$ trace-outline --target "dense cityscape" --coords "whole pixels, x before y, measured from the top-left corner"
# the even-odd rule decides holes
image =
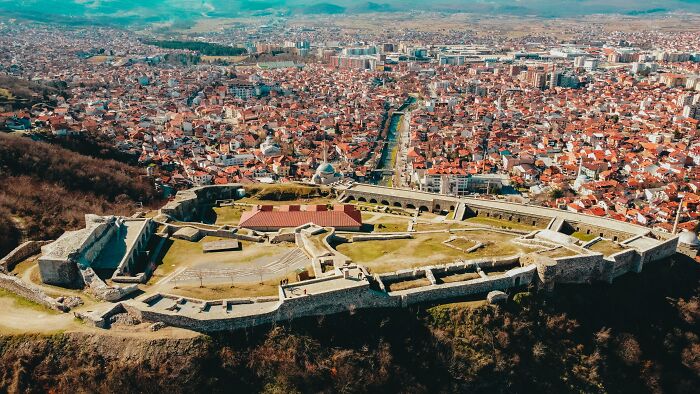
[[[347,34],[334,27],[299,28],[275,18],[266,24],[247,25],[207,34],[201,40],[243,48],[253,57],[203,56],[194,51],[158,48],[134,33],[106,28],[68,29],[50,25],[38,26],[6,20],[0,24],[0,45],[11,50],[0,53],[0,70],[10,76],[33,81],[57,82],[65,86],[64,94],[55,95],[55,105],[15,110],[8,104],[0,116],[4,128],[61,136],[82,134],[105,137],[121,150],[137,154],[166,193],[194,185],[286,181],[378,183],[451,195],[494,194],[521,196],[534,203],[646,225],[670,232],[677,212],[685,229],[695,228],[700,197],[700,139],[700,38],[698,33],[580,31],[567,40],[533,36],[498,38],[467,31]],[[314,177],[326,159],[331,166],[324,166],[322,177]]]
[[[353,393],[695,393],[700,382],[700,5],[697,0],[435,0],[331,1],[277,0],[0,0],[0,295],[0,393],[148,392]]]

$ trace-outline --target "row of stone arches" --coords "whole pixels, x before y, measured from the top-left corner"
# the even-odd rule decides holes
[[[614,242],[618,242],[619,241],[619,237],[617,235],[613,235],[612,239]],[[586,228],[585,234],[589,235],[593,232],[592,231],[589,227],[587,230]],[[604,233],[603,232],[599,232],[598,234],[601,238],[605,237]],[[581,232],[582,231],[580,227],[578,226],[575,227],[575,228],[577,232]]]
[[[421,211],[430,211],[430,208],[424,205],[417,207],[414,204],[410,203],[405,204],[405,206],[399,201],[395,201],[392,203],[388,200],[378,200],[374,198],[367,198],[363,196],[357,197],[351,195],[346,198],[346,201],[355,201],[381,205],[392,206],[398,208],[414,209],[418,209]],[[436,211],[440,210],[440,206],[438,204],[435,208]],[[454,209],[453,207],[450,209]]]
[[[502,220],[506,220],[510,222],[522,223],[524,219],[520,216],[509,215],[500,213],[496,213],[492,214],[491,212],[487,211],[483,214],[487,218],[492,218]],[[537,221],[532,219],[531,224],[533,226],[537,226]],[[474,211],[475,216],[479,216],[479,209]]]

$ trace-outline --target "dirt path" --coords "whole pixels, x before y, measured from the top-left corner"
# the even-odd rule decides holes
[[[6,333],[40,332],[43,333],[54,332],[62,330],[78,329],[82,326],[75,322],[71,313],[66,314],[47,310],[45,311],[38,307],[31,307],[19,305],[17,301],[13,298],[7,297],[0,297],[0,333]]]

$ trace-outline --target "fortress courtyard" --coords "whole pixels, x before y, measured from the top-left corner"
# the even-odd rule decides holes
[[[230,185],[196,188],[181,193],[158,211],[144,212],[131,218],[90,217],[91,228],[69,233],[43,248],[52,254],[32,255],[14,264],[10,270],[35,292],[51,299],[63,299],[66,293],[85,298],[85,305],[76,309],[77,316],[101,326],[111,313],[128,313],[144,321],[160,321],[171,325],[203,331],[227,330],[308,315],[332,313],[354,308],[397,307],[428,301],[457,299],[513,291],[526,286],[552,290],[556,283],[610,282],[620,275],[641,270],[644,264],[675,254],[678,237],[653,232],[641,226],[495,200],[458,199],[434,194],[360,185],[343,185],[332,190],[293,184],[286,188],[281,185],[257,186]],[[81,277],[84,283],[75,290],[44,280],[49,274],[52,280]],[[118,250],[109,247],[126,235],[129,247]],[[144,229],[132,236],[130,228]]]

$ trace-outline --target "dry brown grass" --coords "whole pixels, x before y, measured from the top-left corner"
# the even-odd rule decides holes
[[[479,274],[475,272],[469,272],[465,273],[462,273],[443,276],[437,280],[443,283],[450,283],[466,281],[480,278]]]
[[[207,300],[214,300],[232,298],[239,298],[265,296],[273,296],[278,294],[279,281],[275,282],[270,281],[262,284],[257,283],[243,284],[237,284],[234,286],[227,286],[223,285],[217,286],[207,286],[203,287],[195,286],[182,286],[174,287],[169,293],[186,297]]]
[[[589,250],[596,252],[603,253],[604,256],[608,256],[625,250],[625,248],[614,242],[605,240],[601,240],[590,246]]]
[[[231,298],[240,298],[270,296],[275,296],[279,294],[279,281],[286,277],[282,276],[276,279],[265,281],[261,283],[238,283],[231,285],[216,285],[200,287],[198,286],[177,286],[168,292],[172,294],[187,297],[206,300],[215,300]],[[286,276],[290,283],[295,283],[297,280],[295,273],[291,273]]]
[[[539,253],[541,254],[541,255],[552,258],[568,257],[573,256],[579,254],[567,248],[563,247],[558,247],[558,248],[548,251]]]
[[[248,206],[238,205],[232,205],[234,206],[216,207],[212,208],[216,214],[216,225],[222,225],[226,224],[231,225],[236,225],[238,224],[243,213],[252,209],[252,208]]]
[[[426,278],[421,278],[419,279],[411,280],[392,283],[388,286],[388,291],[398,291],[405,290],[422,287],[431,285],[431,282]]]

